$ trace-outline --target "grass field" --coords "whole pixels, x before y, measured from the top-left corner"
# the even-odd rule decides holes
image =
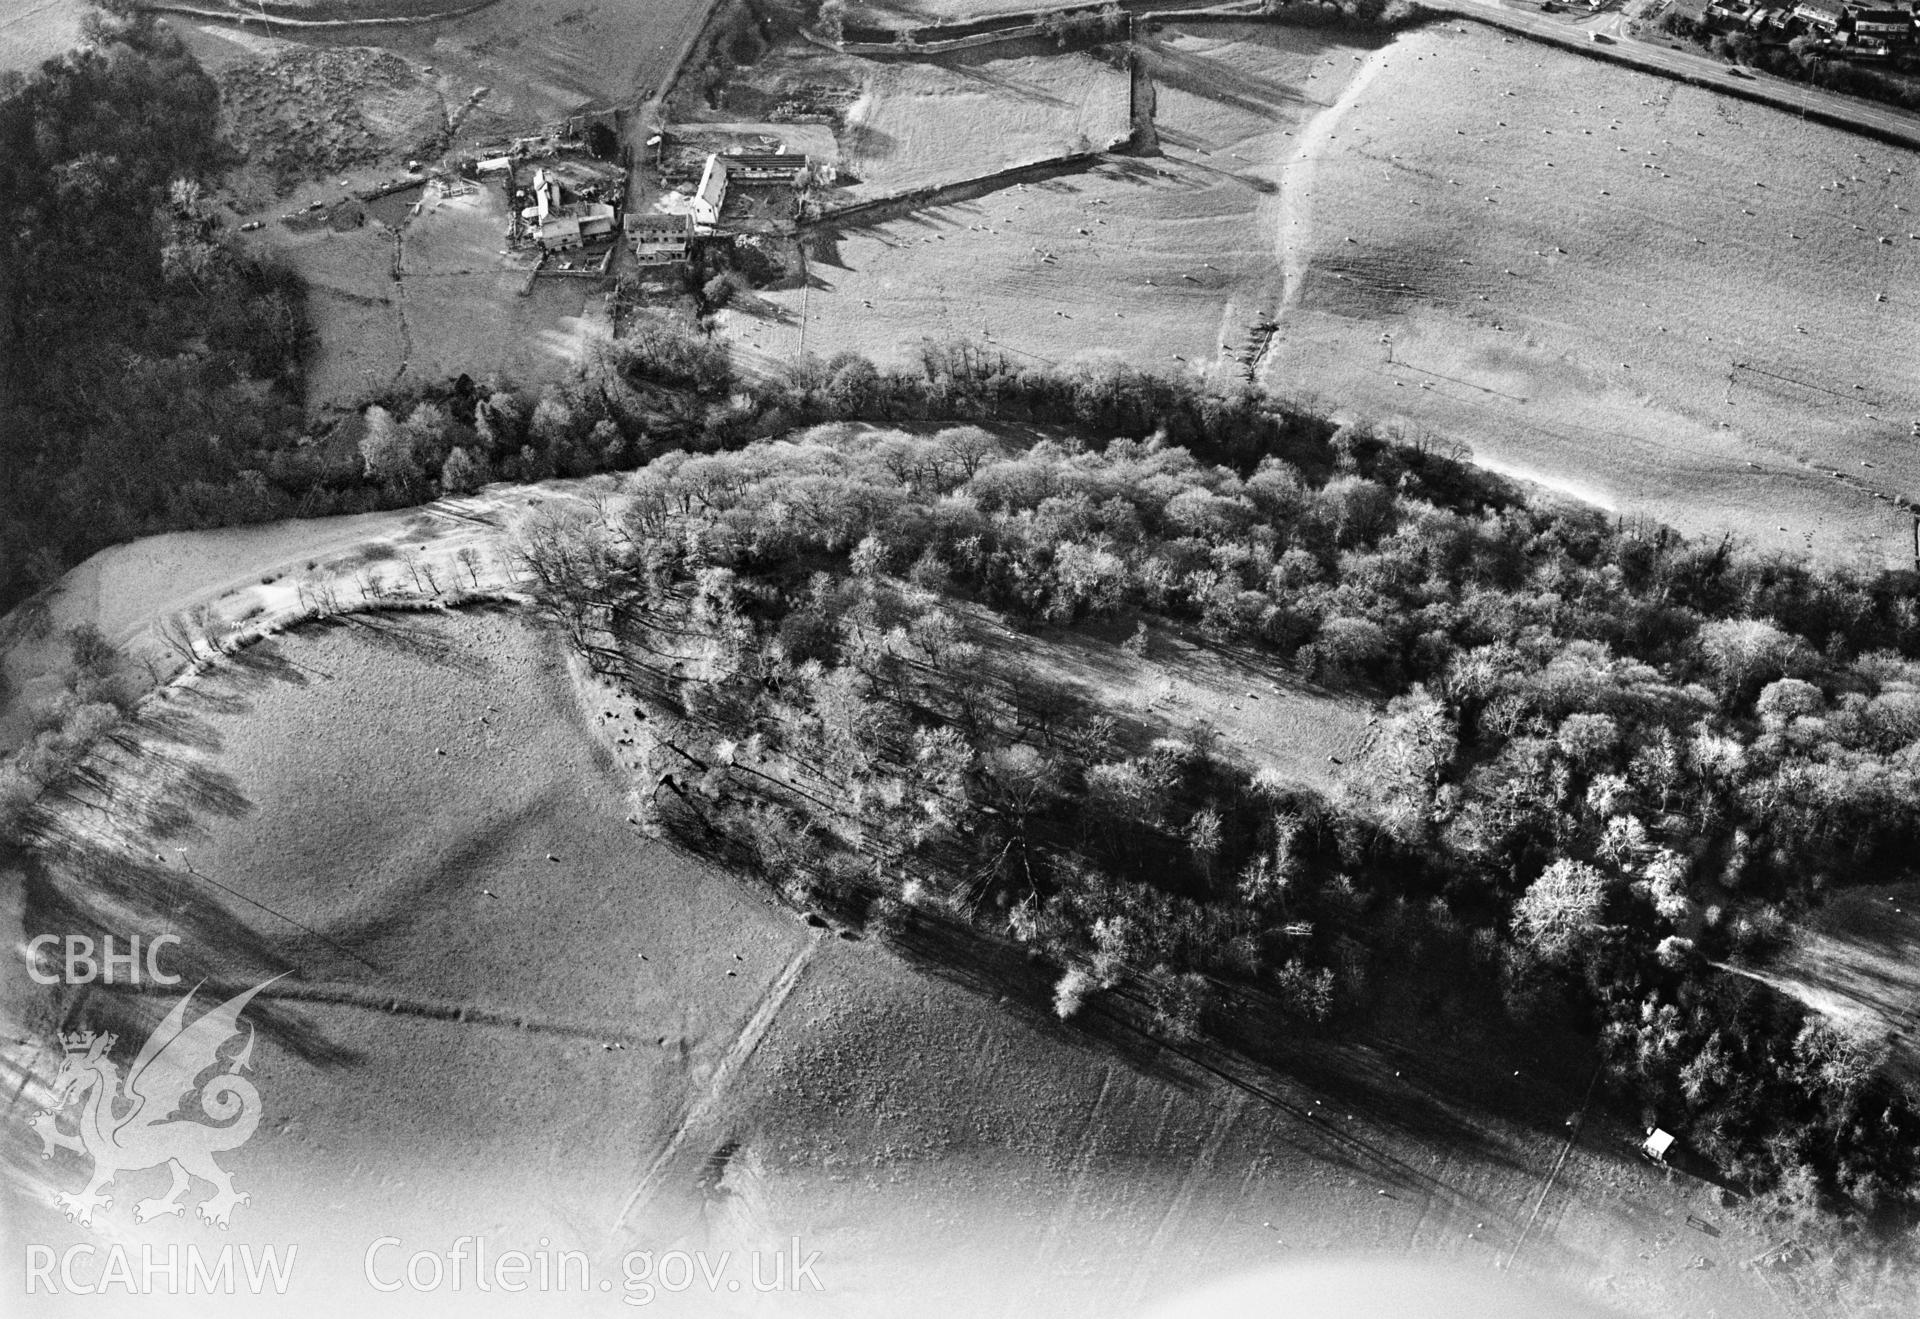
[[[1440,27],[1408,35],[1373,57],[1365,88],[1327,116],[1287,165],[1279,257],[1299,278],[1265,373],[1273,384],[1311,389],[1348,409],[1460,436],[1494,464],[1702,534],[1728,529],[1751,543],[1841,558],[1910,558],[1908,524],[1885,496],[1912,490],[1920,465],[1908,433],[1920,396],[1903,347],[1919,329],[1920,201],[1911,155],[1714,94],[1471,29]]]
[[[82,0],[0,0],[0,70],[28,70],[78,45],[80,20],[89,7]]]
[[[430,204],[403,229],[396,281],[394,232],[379,223],[344,232],[293,233],[273,220],[276,215],[390,180],[409,156],[427,153],[425,140],[452,121],[455,144],[490,141],[541,126],[586,104],[629,103],[664,77],[684,38],[702,23],[707,9],[700,3],[546,5],[536,0],[503,0],[480,13],[423,28],[356,29],[348,36],[273,38],[222,25],[180,21],[198,59],[227,86],[231,136],[247,151],[248,163],[234,175],[231,199],[237,214],[269,221],[246,241],[294,266],[309,284],[308,310],[317,345],[307,365],[309,410],[349,405],[396,382],[496,373],[522,386],[549,379],[575,358],[584,335],[608,323],[599,287],[589,281],[540,279],[524,297],[525,261],[501,256],[508,216],[498,188]]]
[[[1108,710],[1121,730],[1123,740],[1143,751],[1150,740],[1166,735],[1212,742],[1217,753],[1253,771],[1268,770],[1331,795],[1345,774],[1361,765],[1376,722],[1377,708],[1362,695],[1324,690],[1276,667],[1257,653],[1218,646],[1188,628],[1163,622],[1151,632],[1146,653],[1135,656],[1120,647],[1131,627],[1043,629],[1035,633],[1017,631],[988,610],[969,610],[969,624],[982,646],[1004,663],[1073,689],[1092,707]]]
[[[0,621],[0,667],[10,699],[0,703],[0,750],[19,745],[37,705],[56,696],[68,657],[65,630],[80,624],[95,626],[128,657],[127,666],[137,675],[171,675],[183,660],[155,636],[154,623],[204,606],[226,635],[277,630],[311,616],[322,593],[351,607],[366,600],[368,588],[422,595],[402,561],[409,555],[434,573],[429,591],[511,589],[520,584],[520,571],[509,549],[513,528],[529,509],[584,504],[613,487],[613,477],[521,484],[499,483],[475,495],[440,499],[424,507],[151,536],[101,551],[65,574],[48,604],[44,629],[27,627],[20,610]]]
[[[1863,1029],[1870,1037],[1892,1042],[1891,1069],[1907,1086],[1920,1082],[1920,1044],[1913,1038],[1920,1023],[1920,883],[1854,888],[1833,896],[1798,932],[1794,946],[1773,964],[1754,974],[1828,1016]]]
[[[787,99],[819,99],[822,89],[832,88],[835,103],[844,102],[844,122],[836,130],[841,171],[856,182],[824,199],[828,205],[951,182],[1080,151],[1101,149],[1129,134],[1129,78],[1123,67],[1085,52],[1059,53],[1038,43],[957,53],[927,61],[886,61],[843,55],[797,42],[784,45],[738,73],[725,93],[728,112],[762,112]]]
[[[309,411],[350,405],[389,385],[451,378],[464,372],[479,380],[495,372],[521,386],[551,379],[576,359],[587,334],[609,328],[602,290],[594,280],[539,279],[524,297],[528,259],[503,253],[508,218],[505,197],[496,185],[449,198],[431,190],[420,212],[397,231],[372,220],[356,229],[296,231],[274,220],[248,240],[294,266],[308,282],[308,315],[315,331],[316,347],[306,366]],[[297,209],[310,197],[331,202],[341,196],[338,187],[310,187],[273,204]],[[387,177],[376,171],[358,179],[362,185]],[[400,278],[394,279],[397,234]]]
[[[221,70],[223,133],[243,154],[247,166],[276,180],[299,181],[374,161],[398,164],[413,156],[434,154],[432,144],[445,131],[447,110],[438,87],[419,67],[393,53],[365,47],[307,49],[285,42],[264,59],[233,61]]]
[[[310,1312],[317,1295],[359,1295],[363,1252],[383,1232],[445,1249],[447,1224],[512,1233],[525,1250],[543,1236],[604,1255],[608,1234],[652,1147],[664,1143],[775,982],[812,936],[728,878],[647,842],[625,823],[624,786],[553,638],[511,618],[475,618],[459,625],[405,622],[339,627],[266,647],[252,663],[184,690],[148,717],[155,734],[121,764],[130,790],[188,803],[193,822],[137,839],[166,858],[147,867],[149,892],[163,892],[189,975],[249,982],[292,969],[261,1021],[254,1075],[268,1108],[260,1137],[225,1161],[254,1199],[235,1216],[234,1237],[300,1243],[309,1268],[298,1312]],[[421,1298],[395,1312],[443,1313],[457,1298]],[[211,774],[227,789],[214,806],[194,787]],[[102,824],[111,830],[138,815],[124,798]],[[46,1231],[86,1236],[45,1210]],[[193,1239],[192,1217],[166,1240]],[[151,1000],[130,1005],[137,1023]]]
[[[1006,59],[949,58],[939,64],[903,63],[875,64],[849,114],[843,139],[842,161],[859,180],[853,195],[885,195],[962,179],[1077,151],[1103,149],[1128,134],[1128,77],[1123,69],[1079,53]]]
[[[847,9],[847,20],[852,23],[900,29],[945,22],[957,22],[1011,13],[1030,13],[1045,7],[1027,0],[857,0]]]
[[[455,144],[496,140],[511,133],[530,131],[587,105],[631,105],[659,88],[685,44],[705,22],[712,0],[499,0],[486,8],[459,18],[419,25],[292,33],[284,29],[271,41],[230,25],[173,20],[189,36],[198,57],[212,69],[268,51],[376,48],[406,60],[437,86],[449,112],[458,116]],[[368,14],[387,6],[386,0],[351,6]],[[426,6],[398,0],[401,13]],[[482,88],[486,93],[470,106],[470,97]],[[435,10],[453,7],[426,0]]]
[[[1021,1005],[1041,971],[1019,961],[969,977],[932,974],[873,940],[845,942],[764,905],[751,887],[639,837],[627,824],[629,707],[571,676],[555,639],[506,614],[447,620],[378,618],[288,636],[168,699],[134,751],[116,751],[111,811],[75,804],[64,819],[81,845],[136,855],[139,887],[184,937],[182,970],[242,983],[290,969],[263,997],[254,1074],[269,1108],[260,1133],[226,1162],[252,1198],[222,1241],[301,1243],[294,1305],[351,1294],[371,1313],[496,1313],[497,1295],[374,1296],[361,1279],[366,1248],[379,1235],[440,1253],[460,1234],[486,1235],[492,1249],[579,1249],[610,1279],[626,1249],[819,1250],[822,1292],[782,1297],[781,1314],[1108,1315],[1258,1266],[1373,1255],[1484,1274],[1511,1254],[1536,1312],[1579,1313],[1579,1301],[1669,1312],[1780,1313],[1757,1280],[1730,1267],[1764,1245],[1766,1225],[1713,1209],[1698,1184],[1671,1183],[1619,1153],[1625,1134],[1591,1124],[1549,1186],[1561,1133],[1485,1119],[1444,1099],[1424,1059],[1353,1056],[1345,1085],[1266,1076],[1257,1092],[1225,1085],[1170,1054],[1058,1023]],[[44,1196],[85,1170],[69,1155],[42,1166],[8,1129],[13,1229],[61,1249],[85,1236],[45,1208]],[[512,1313],[619,1312],[614,1296],[514,1296]],[[87,1011],[143,1029],[166,1002],[105,995]],[[169,1222],[127,1238],[183,1243],[203,1228]],[[1682,1209],[1711,1214],[1724,1234],[1710,1241],[1681,1227]],[[69,869],[38,889],[24,920],[43,920]],[[120,1313],[93,1297],[35,1313]],[[146,1194],[155,1174],[128,1174],[121,1195]],[[1685,1268],[1704,1249],[1726,1268]],[[169,827],[125,830],[144,815]]]
[[[1920,458],[1908,435],[1920,398],[1902,348],[1920,327],[1920,202],[1907,155],[1771,111],[1461,25],[1428,27],[1375,49],[1325,44],[1303,29],[1168,22],[1141,53],[1153,77],[1159,158],[1112,158],[1095,170],[817,237],[809,293],[774,293],[782,319],[725,318],[750,368],[799,348],[826,353],[845,347],[905,363],[926,339],[984,335],[1017,359],[1057,362],[1114,357],[1157,368],[1242,376],[1251,358],[1268,387],[1353,416],[1466,442],[1484,465],[1608,508],[1830,561],[1906,562],[1911,522],[1892,501],[1920,483]],[[1263,351],[1253,327],[1271,317],[1281,328]]]
[[[806,297],[806,348],[824,354],[847,347],[899,365],[928,339],[984,335],[1018,360],[1055,362],[1113,357],[1172,371],[1205,370],[1244,347],[1252,325],[1279,303],[1279,283],[1270,248],[1256,231],[1256,217],[1277,188],[1276,173],[1264,164],[1337,93],[1358,48],[1330,43],[1303,29],[1210,24],[1199,37],[1172,32],[1142,56],[1158,71],[1160,158],[1110,158],[1089,172],[1066,175],[885,221],[819,234],[810,248],[814,286]],[[789,324],[728,318],[728,330],[751,361],[796,350],[802,297],[798,292],[768,295],[790,314]]]

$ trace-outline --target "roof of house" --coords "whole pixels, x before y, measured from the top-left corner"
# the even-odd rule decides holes
[[[783,153],[741,153],[727,155],[721,158],[728,169],[763,170],[801,170],[808,166],[808,157],[804,155]]]
[[[691,231],[691,217],[685,213],[671,214],[652,213],[640,214],[629,212],[624,217],[624,226],[628,233],[647,232],[667,233],[676,236],[685,236]]]
[[[1839,0],[1802,0],[1794,7],[1794,13],[1809,18],[1817,18],[1837,23],[1846,11],[1846,5]]]
[[[1913,26],[1913,16],[1909,11],[1896,8],[1880,8],[1872,9],[1858,8],[1853,11],[1856,24],[1861,22],[1902,26]]]
[[[1663,1158],[1675,1142],[1675,1137],[1661,1129],[1654,1128],[1643,1143],[1643,1149],[1653,1158]]]
[[[709,155],[695,195],[697,199],[704,201],[717,209],[723,200],[727,184],[727,169],[718,155]]]

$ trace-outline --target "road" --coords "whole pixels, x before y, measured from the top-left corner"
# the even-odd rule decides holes
[[[1663,75],[1792,112],[1908,147],[1920,147],[1920,115],[1803,85],[1757,71],[1729,72],[1727,63],[1685,43],[1676,43],[1655,30],[1651,40],[1627,36],[1625,16],[1610,9],[1594,14],[1545,14],[1532,7],[1516,8],[1490,0],[1422,0],[1428,8],[1500,28],[1593,57]],[[1612,39],[1604,44],[1593,41],[1596,32]]]

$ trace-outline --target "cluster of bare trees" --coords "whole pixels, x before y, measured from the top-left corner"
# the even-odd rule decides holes
[[[120,651],[92,624],[80,624],[66,630],[69,657],[58,694],[39,708],[30,734],[19,748],[0,760],[0,848],[30,842],[41,823],[39,813],[46,796],[72,790],[90,753],[102,739],[116,737],[135,702],[135,689]]]
[[[155,636],[166,649],[191,668],[206,659],[225,653],[230,626],[218,613],[204,603],[186,610],[163,616],[154,623]]]
[[[604,507],[527,526],[519,552],[581,653],[650,701],[649,824],[760,869],[797,901],[885,922],[928,911],[1030,942],[1061,969],[1054,1007],[1070,1015],[1102,992],[1138,996],[1170,1036],[1204,1031],[1228,986],[1257,986],[1304,1028],[1337,1029],[1405,996],[1395,968],[1420,965],[1430,1010],[1525,1031],[1596,1023],[1608,1081],[1759,1184],[1786,1178],[1864,1207],[1912,1206],[1914,1112],[1872,1074],[1872,1042],[1830,1039],[1798,1008],[1748,980],[1730,984],[1711,959],[1764,954],[1819,885],[1895,873],[1920,837],[1920,619],[1888,583],[1758,560],[1526,501],[1455,471],[1447,457],[1343,434],[1332,470],[1317,475],[1269,457],[1236,471],[1163,444],[1014,444],[976,427],[906,436],[832,426],[731,452],[662,455]],[[1035,624],[1171,616],[1322,676],[1397,692],[1352,798],[1335,804],[1232,766],[1201,739],[1144,744],[968,622],[982,604]]]

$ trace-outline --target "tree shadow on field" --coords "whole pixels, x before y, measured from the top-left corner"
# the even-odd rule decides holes
[[[1054,970],[1026,949],[939,914],[915,909],[886,927],[886,945],[917,971],[963,987],[1042,1036],[1094,1049],[1142,1075],[1194,1096],[1226,1086],[1255,1101],[1262,1110],[1298,1120],[1285,1130],[1288,1142],[1349,1172],[1411,1192],[1453,1199],[1469,1199],[1393,1152],[1376,1137],[1382,1132],[1472,1156],[1510,1170],[1534,1171],[1490,1137],[1485,1125],[1438,1096],[1386,1076],[1390,1070],[1354,1047],[1314,1037],[1258,990],[1231,989],[1217,1016],[1223,1020],[1205,1037],[1186,1041],[1169,1040],[1153,1029],[1149,1008],[1138,992],[1121,985],[1101,992],[1065,1023],[1051,1009]],[[1347,1122],[1348,1112],[1366,1117],[1368,1135],[1361,1134]]]
[[[173,997],[203,984],[195,1000],[206,1008],[245,988],[284,973],[302,974],[302,968],[282,953],[279,940],[262,934],[252,917],[241,915],[240,906],[196,875],[99,846],[66,848],[58,857],[32,857],[27,867],[23,927],[32,933],[91,936],[97,949],[108,935],[121,950],[137,935],[144,949],[163,934],[177,937],[156,959],[161,972],[181,978],[175,986],[147,982],[66,986],[55,991],[63,1031],[82,1028],[148,1032],[172,1006]],[[272,1003],[258,1001],[248,1009],[246,1022],[299,1057],[318,1066],[349,1066],[359,1055],[328,1038],[309,1021]]]
[[[1525,1170],[1531,1167],[1490,1136],[1484,1119],[1490,1111],[1538,1130],[1549,1130],[1566,1116],[1557,1088],[1530,1083],[1516,1103],[1489,1102],[1489,1095],[1468,1095],[1454,1088],[1453,1081],[1410,1066],[1408,1058],[1395,1056],[1391,1048],[1353,1038],[1325,1037],[1289,1013],[1273,996],[1253,987],[1225,989],[1211,1040],[1229,1058],[1309,1086],[1340,1112],[1364,1113],[1372,1126],[1448,1150],[1470,1151],[1475,1159],[1509,1169]]]
[[[842,130],[840,141],[843,156],[849,160],[890,158],[897,152],[898,142],[894,137],[865,123],[851,123]]]
[[[1204,1084],[1204,1075],[1182,1062],[1151,1038],[1116,1016],[1087,1013],[1063,1024],[1049,1008],[1056,973],[1028,949],[987,935],[954,919],[916,910],[886,930],[886,946],[920,972],[996,1001],[997,1008],[1045,1036],[1094,1044],[1142,1074],[1190,1091]]]
[[[415,932],[416,914],[423,909],[439,909],[456,896],[477,897],[481,868],[488,859],[507,854],[515,838],[523,840],[567,805],[556,793],[545,793],[520,803],[513,813],[467,822],[456,843],[437,854],[432,865],[384,888],[376,898],[362,898],[352,918],[332,925],[334,937],[345,947],[377,951],[389,937],[411,938]]]
[[[113,737],[111,745],[74,773],[67,795],[83,800],[73,789],[88,789],[100,799],[89,803],[113,819],[133,819],[153,838],[169,840],[195,833],[197,821],[209,816],[235,819],[252,811],[253,803],[233,775],[211,763],[208,756],[222,744],[213,727],[184,710],[156,705],[129,724],[132,734]],[[106,844],[94,843],[95,850],[104,850]]]
[[[1143,62],[1155,82],[1263,119],[1273,118],[1275,109],[1285,106],[1320,108],[1321,102],[1309,97],[1303,89],[1269,78],[1241,71],[1201,54],[1186,53],[1155,43],[1144,54]]]
[[[1172,166],[1184,169],[1189,162],[1168,159],[1163,163],[1156,159],[1147,159],[1131,156],[1113,156],[1106,161],[1094,173],[1103,178],[1127,182],[1139,187],[1182,187],[1187,183]]]
[[[484,678],[495,668],[485,657],[443,635],[442,619],[436,614],[415,619],[405,614],[381,613],[356,613],[339,615],[321,622],[321,626],[348,627],[358,629],[362,638],[385,650],[417,659],[434,666],[448,668],[469,677]]]
[[[986,59],[971,60],[950,56],[945,59],[934,61],[946,66],[951,72],[966,80],[1004,93],[1016,99],[1039,104],[1073,108],[1075,102],[1070,99],[1042,89],[1028,81],[989,71]],[[1005,52],[996,50],[992,57],[996,61],[1005,59]]]
[[[1920,884],[1908,884],[1870,890],[1857,890],[1829,899],[1814,923],[1821,937],[1845,945],[1856,946],[1872,954],[1891,959],[1908,959],[1920,944]]]
[[[310,673],[315,672],[291,659],[280,644],[271,639],[263,639],[234,652],[230,657],[230,672],[237,685],[244,686],[255,683],[278,682],[293,686],[305,686],[311,683]]]
[[[148,801],[142,809],[141,824],[152,837],[165,841],[200,835],[199,822],[208,815],[237,818],[250,812],[254,805],[231,775],[199,761],[147,752],[138,759],[150,773],[163,777],[164,790]]]
[[[1237,172],[1208,164],[1201,160],[1164,157],[1197,174],[1210,176],[1215,179],[1232,181],[1263,195],[1278,195],[1282,186],[1276,181],[1251,172]],[[1219,145],[1202,139],[1196,135],[1156,126],[1157,138],[1162,143],[1211,157]]]
[[[840,249],[845,239],[844,233],[836,228],[824,227],[807,232],[800,240],[804,247],[809,268],[818,265],[844,271],[851,271]]]
[[[126,725],[136,740],[147,746],[164,744],[208,754],[215,754],[223,747],[223,740],[211,724],[169,700],[151,702],[128,720]]]

